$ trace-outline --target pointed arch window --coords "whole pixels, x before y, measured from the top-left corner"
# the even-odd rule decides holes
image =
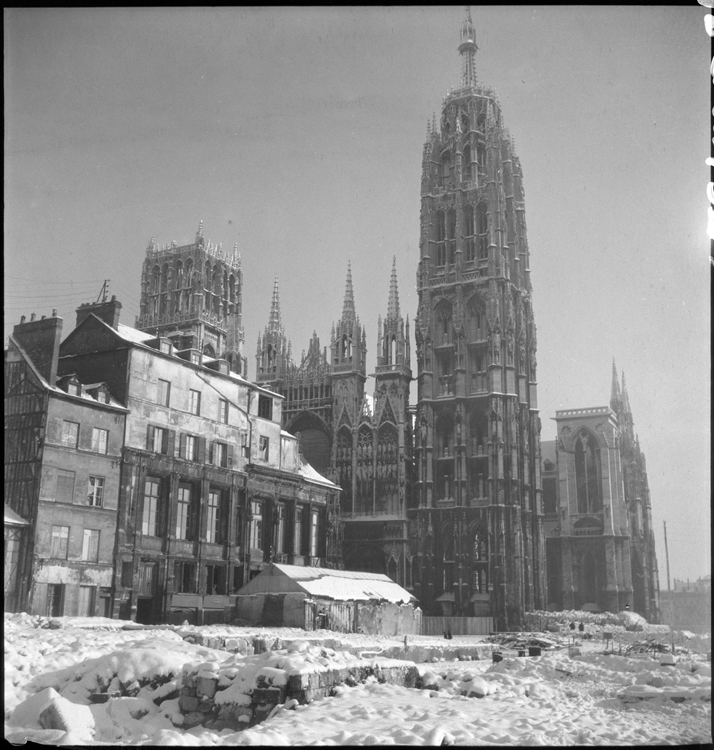
[[[596,437],[583,429],[576,440],[575,451],[576,478],[578,513],[588,513],[599,512],[602,508],[602,493],[600,467],[600,453]]]
[[[456,212],[454,208],[448,210],[447,219],[447,259],[449,264],[452,265],[455,263],[455,253],[456,245],[455,241],[456,233]]]
[[[451,154],[448,152],[442,155],[441,166],[441,184],[443,188],[447,186],[451,176]]]
[[[446,219],[444,211],[440,210],[436,213],[435,235],[436,245],[436,266],[444,266],[446,258],[445,242],[446,234]]]
[[[471,147],[468,145],[466,145],[463,150],[463,180],[472,180],[472,156]]]
[[[473,206],[469,204],[464,207],[464,233],[466,256],[466,263],[474,263],[476,256],[476,245],[475,230],[474,211]]]
[[[479,260],[488,260],[488,216],[487,205],[485,201],[480,201],[477,207],[477,220],[478,248],[478,256]]]

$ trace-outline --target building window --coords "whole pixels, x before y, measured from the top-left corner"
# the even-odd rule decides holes
[[[578,513],[585,513],[598,512],[602,510],[602,502],[601,481],[599,468],[600,458],[597,440],[589,433],[583,430],[576,441],[575,452],[576,480],[578,509]]]
[[[224,399],[219,399],[218,406],[218,421],[221,423],[227,424],[229,419],[229,402]]]
[[[258,416],[272,421],[273,402],[272,398],[263,395],[259,395],[258,410]]]
[[[212,447],[212,462],[215,466],[227,468],[227,444],[219,442],[215,442]]]
[[[64,446],[76,449],[78,446],[79,423],[68,421],[63,421],[61,444]]]
[[[298,555],[302,555],[303,551],[302,538],[302,530],[303,508],[299,506],[295,510],[294,542],[294,554]]]
[[[262,536],[263,526],[262,503],[258,502],[252,502],[252,519],[250,525],[250,548],[253,549],[262,550]]]
[[[87,503],[89,506],[102,507],[103,503],[104,479],[103,477],[93,476],[89,476],[88,487],[88,496]]]
[[[155,592],[156,563],[142,563],[139,568],[139,594],[145,596],[153,596]]]
[[[178,593],[195,593],[196,589],[195,571],[196,567],[195,563],[183,562],[174,562],[174,575],[175,591]]]
[[[75,472],[61,469],[58,469],[57,481],[56,500],[58,502],[72,503],[74,498]]]
[[[91,450],[101,454],[106,454],[108,446],[108,430],[97,428],[92,428],[92,441]]]
[[[184,459],[192,461],[196,461],[198,456],[198,437],[191,435],[185,435],[185,444]]]
[[[98,562],[99,550],[99,543],[100,531],[92,529],[84,529],[83,535],[82,554],[81,559],[85,561],[94,562]]]
[[[190,538],[190,520],[192,493],[190,485],[180,484],[178,490],[177,516],[176,527],[176,536],[178,539],[187,540]]]
[[[545,478],[542,480],[543,492],[543,512],[546,514],[556,514],[557,512],[556,478]]]
[[[206,565],[206,595],[222,595],[226,594],[226,571],[227,569],[225,565]]]
[[[168,454],[168,429],[154,426],[149,426],[149,437],[148,450],[157,453],[164,454]]]
[[[50,554],[51,558],[60,559],[67,559],[68,553],[69,527],[65,526],[52,526],[51,539],[51,550]]]
[[[276,533],[275,542],[275,553],[282,553],[284,549],[285,518],[285,506],[281,504],[276,505],[276,522],[275,535]]]
[[[160,483],[158,479],[151,478],[146,480],[145,487],[142,521],[142,534],[152,536],[159,536],[159,511]]]
[[[170,393],[171,385],[169,381],[158,379],[157,394],[157,404],[168,407],[170,403]]]
[[[477,207],[477,220],[478,246],[479,249],[478,254],[479,260],[488,260],[488,217],[487,206],[485,202],[480,202]]]
[[[319,517],[317,511],[312,511],[311,515],[310,534],[310,557],[318,557],[318,539]]]
[[[220,543],[222,540],[222,517],[221,509],[222,501],[221,492],[214,490],[210,490],[208,497],[207,514],[206,541],[212,543]]]
[[[269,438],[265,436],[260,436],[259,441],[259,456],[261,460],[268,461],[269,459]]]
[[[77,396],[81,396],[81,384],[77,381],[69,381],[68,383],[67,390],[68,394]]]
[[[201,394],[199,391],[190,389],[189,394],[189,410],[191,414],[196,415],[200,415],[200,408]]]

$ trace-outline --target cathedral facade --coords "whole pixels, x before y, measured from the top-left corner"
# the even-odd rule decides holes
[[[283,428],[299,437],[302,456],[317,470],[341,486],[341,519],[343,523],[343,558],[347,569],[386,573],[401,585],[411,588],[407,512],[408,498],[411,494],[412,421],[409,411],[410,361],[409,324],[400,313],[395,263],[393,264],[386,315],[378,320],[378,350],[374,396],[371,404],[365,392],[367,343],[365,331],[356,312],[351,272],[348,268],[342,316],[332,328],[329,348],[321,349],[319,338],[314,334],[300,362],[293,361],[291,347],[285,335],[281,320],[277,279],[274,287],[268,324],[258,341],[256,382],[284,396]]]
[[[660,621],[658,572],[645,456],[636,435],[623,372],[621,388],[613,362],[610,406],[564,410],[556,412],[557,440],[543,443],[543,479],[549,604],[556,609],[594,609],[617,612],[628,606],[651,622]]]
[[[476,42],[469,12],[461,30],[462,82],[444,98],[440,119],[428,125],[422,165],[420,258],[417,276],[419,303],[415,326],[417,348],[416,481],[409,514],[413,580],[416,595],[427,614],[494,615],[499,629],[517,629],[524,612],[542,607],[545,601],[544,544],[541,501],[539,445],[540,426],[536,393],[536,331],[533,316],[522,172],[494,90],[477,82],[475,64]]]

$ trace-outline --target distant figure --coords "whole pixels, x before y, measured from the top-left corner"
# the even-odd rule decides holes
[[[444,639],[448,639],[447,631],[444,631],[443,633]]]
[[[448,630],[447,633],[447,639],[452,639],[452,635],[450,630]]]
[[[630,606],[631,605],[627,604],[625,606],[625,611],[630,611]]]
[[[571,630],[575,630],[576,628],[576,624],[573,622],[570,623],[570,628]]]
[[[578,628],[580,632],[584,632],[585,630],[584,622],[583,624],[581,621]]]

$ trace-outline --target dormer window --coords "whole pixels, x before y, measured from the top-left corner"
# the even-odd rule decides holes
[[[75,380],[70,380],[67,385],[67,390],[68,394],[77,396],[81,396],[81,384]]]

